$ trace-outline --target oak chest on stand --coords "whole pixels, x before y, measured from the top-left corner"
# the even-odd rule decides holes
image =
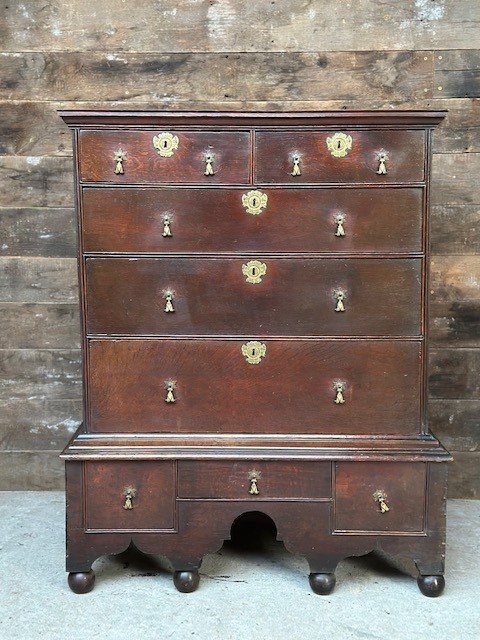
[[[425,595],[436,596],[443,590],[447,453],[427,428],[426,409],[429,178],[432,128],[444,118],[444,112],[196,113],[62,111],[61,116],[73,130],[79,234],[79,258],[84,364],[84,424],[63,452],[67,475],[67,567],[70,587],[77,593],[89,591],[95,582],[91,564],[101,555],[123,552],[132,541],[141,552],[166,555],[173,565],[175,586],[182,592],[196,589],[202,556],[220,548],[237,516],[257,510],[272,518],[286,547],[309,559],[311,588],[320,595],[332,592],[336,564],[345,557],[377,550],[413,559],[419,571],[418,584]]]

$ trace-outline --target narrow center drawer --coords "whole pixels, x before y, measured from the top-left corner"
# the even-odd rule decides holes
[[[331,464],[327,462],[228,461],[204,461],[200,462],[190,461],[181,461],[178,468],[179,498],[228,499],[240,500],[287,499],[331,498]]]

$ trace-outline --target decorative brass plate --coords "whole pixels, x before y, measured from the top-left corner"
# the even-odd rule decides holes
[[[266,355],[266,344],[256,341],[250,341],[242,345],[241,350],[243,355],[248,363],[252,364],[256,364],[260,363],[261,359]]]
[[[242,203],[247,212],[253,215],[258,215],[267,207],[268,195],[258,190],[252,190],[247,193],[242,195]]]
[[[257,284],[261,282],[262,278],[267,272],[267,268],[266,264],[261,262],[257,260],[254,260],[242,265],[242,272],[246,277],[246,282],[249,283]]]
[[[332,137],[327,137],[326,142],[327,146],[330,151],[332,156],[338,158],[345,157],[349,151],[352,147],[352,138],[351,136],[341,132],[335,132]]]
[[[152,140],[154,148],[155,148],[160,156],[165,157],[171,157],[179,145],[179,137],[168,132],[162,132],[154,136]]]

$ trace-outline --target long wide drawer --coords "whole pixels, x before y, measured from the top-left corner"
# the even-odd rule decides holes
[[[425,135],[423,131],[405,131],[382,130],[378,131],[310,131],[259,132],[256,136],[255,153],[255,181],[259,183],[353,183],[362,182],[375,184],[392,182],[397,183],[420,182],[424,180],[425,151]],[[297,158],[299,171],[293,167]]]
[[[180,498],[231,499],[245,500],[284,499],[314,499],[331,497],[331,462],[253,461],[233,461],[179,461],[178,466],[178,494]]]
[[[248,183],[250,176],[250,136],[249,132],[166,131],[161,129],[140,131],[81,131],[79,137],[79,172],[81,181],[93,182],[132,183],[190,183],[207,184]],[[210,158],[211,172],[207,168],[207,159]]]
[[[259,256],[255,261],[249,258],[94,258],[86,259],[87,299],[87,331],[91,334],[177,335],[242,335],[359,336],[418,336],[421,332],[421,259],[319,259],[273,258]]]
[[[203,252],[352,252],[418,252],[422,250],[422,222],[423,188],[347,188],[263,189],[256,199],[265,206],[249,208],[257,190],[226,188],[215,190],[192,188],[153,188],[85,187],[82,192],[83,248],[84,252],[130,252],[134,253]]]
[[[88,366],[87,389],[89,431],[98,432],[237,433],[414,434],[420,431],[420,393],[422,343],[418,341],[350,340],[296,340],[168,339],[93,339],[88,341]]]

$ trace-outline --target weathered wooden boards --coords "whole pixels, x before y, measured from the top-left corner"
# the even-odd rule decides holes
[[[289,0],[180,0],[174,3],[168,0],[135,0],[134,4],[117,0],[100,0],[93,5],[79,0],[65,2],[58,0],[42,3],[37,0],[2,3],[0,39],[6,51],[81,50],[159,52],[313,51],[320,49],[327,51],[456,49],[480,47],[480,8],[477,0],[421,0],[399,2],[394,0],[359,0],[354,1],[316,0],[293,2]]]
[[[81,386],[75,257],[76,247],[70,134],[55,112],[60,108],[90,108],[304,110],[378,108],[449,109],[448,118],[435,133],[433,173],[431,300],[430,409],[431,427],[455,453],[449,492],[454,496],[480,497],[479,451],[480,367],[480,102],[480,3],[476,0],[356,1],[317,0],[293,3],[289,0],[227,1],[206,0],[174,2],[139,0],[134,5],[120,1],[90,3],[26,0],[0,6],[0,323],[0,488],[53,488],[61,485],[63,473],[56,454],[79,423],[81,412]]]

